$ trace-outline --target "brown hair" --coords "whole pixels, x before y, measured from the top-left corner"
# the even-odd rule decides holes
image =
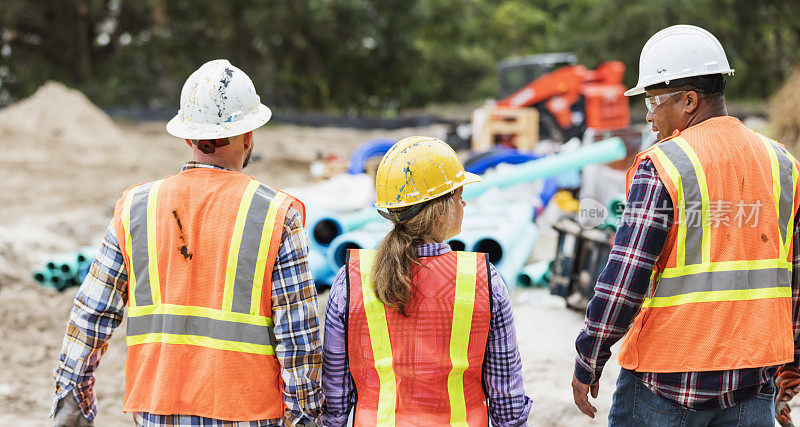
[[[374,263],[371,274],[371,282],[376,297],[386,306],[398,309],[402,315],[406,315],[406,307],[413,290],[410,274],[413,263],[419,265],[416,246],[425,242],[435,240],[435,236],[440,234],[441,229],[449,225],[450,219],[454,216],[453,193],[448,194],[426,202],[420,212],[410,219],[400,222],[395,222],[394,227],[381,242],[377,248]]]

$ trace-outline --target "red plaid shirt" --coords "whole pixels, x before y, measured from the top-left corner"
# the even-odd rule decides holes
[[[592,384],[598,380],[605,364],[611,355],[610,348],[628,331],[640,309],[648,289],[651,273],[665,245],[672,221],[673,209],[670,197],[650,160],[644,160],[640,164],[632,181],[625,211],[607,265],[599,277],[595,289],[595,295],[588,306],[585,326],[576,340],[577,355],[575,369],[576,378],[585,384]],[[664,373],[632,373],[656,394],[685,408],[703,410],[722,408],[733,406],[755,396],[761,386],[773,376],[777,366],[723,371]],[[798,214],[795,221],[793,237],[793,269],[792,274],[793,326],[795,342],[795,365],[798,359],[800,324],[800,233]]]

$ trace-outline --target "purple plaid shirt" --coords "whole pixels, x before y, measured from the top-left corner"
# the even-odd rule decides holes
[[[483,380],[488,400],[488,412],[494,426],[525,426],[533,401],[525,395],[521,365],[509,295],[500,275],[494,266],[490,264],[490,276],[493,299],[491,317],[483,368]],[[350,373],[346,350],[345,315],[348,309],[346,294],[346,267],[342,267],[337,274],[329,295],[324,332],[322,388],[325,395],[323,426],[345,426],[350,412],[357,399],[354,383]],[[445,243],[422,244],[416,248],[419,257],[437,256],[450,252],[450,247]]]
[[[585,385],[597,382],[604,366],[611,354],[610,349],[628,331],[640,309],[649,286],[651,273],[665,245],[672,221],[673,206],[669,194],[658,176],[652,161],[648,159],[641,162],[631,183],[626,206],[636,206],[635,215],[626,208],[607,265],[597,280],[594,297],[588,306],[585,326],[576,340],[577,355],[574,375]],[[755,396],[761,386],[773,376],[777,367],[767,367],[721,371],[665,373],[632,372],[635,376],[656,394],[673,402],[682,407],[697,410],[705,410],[731,407]],[[798,359],[800,324],[800,271],[800,229],[797,215],[793,237],[793,269],[792,273],[793,323],[795,342],[795,363]]]

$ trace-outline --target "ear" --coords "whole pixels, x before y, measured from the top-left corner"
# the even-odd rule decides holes
[[[243,147],[245,150],[249,150],[252,144],[253,131],[251,131],[243,135]]]
[[[684,106],[684,111],[688,114],[695,112],[698,107],[699,95],[696,91],[691,90],[686,93],[686,96]]]

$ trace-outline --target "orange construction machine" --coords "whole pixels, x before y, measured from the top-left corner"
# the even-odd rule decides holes
[[[581,138],[588,127],[598,132],[626,129],[630,123],[628,99],[624,95],[625,87],[622,83],[625,69],[623,62],[611,61],[602,63],[594,71],[576,64],[575,56],[567,53],[538,55],[502,61],[498,66],[501,100],[478,109],[473,115],[471,131],[473,149],[479,151],[498,143],[515,146],[521,149],[529,149],[540,137],[563,142],[575,137]],[[468,135],[461,131],[462,140]]]

